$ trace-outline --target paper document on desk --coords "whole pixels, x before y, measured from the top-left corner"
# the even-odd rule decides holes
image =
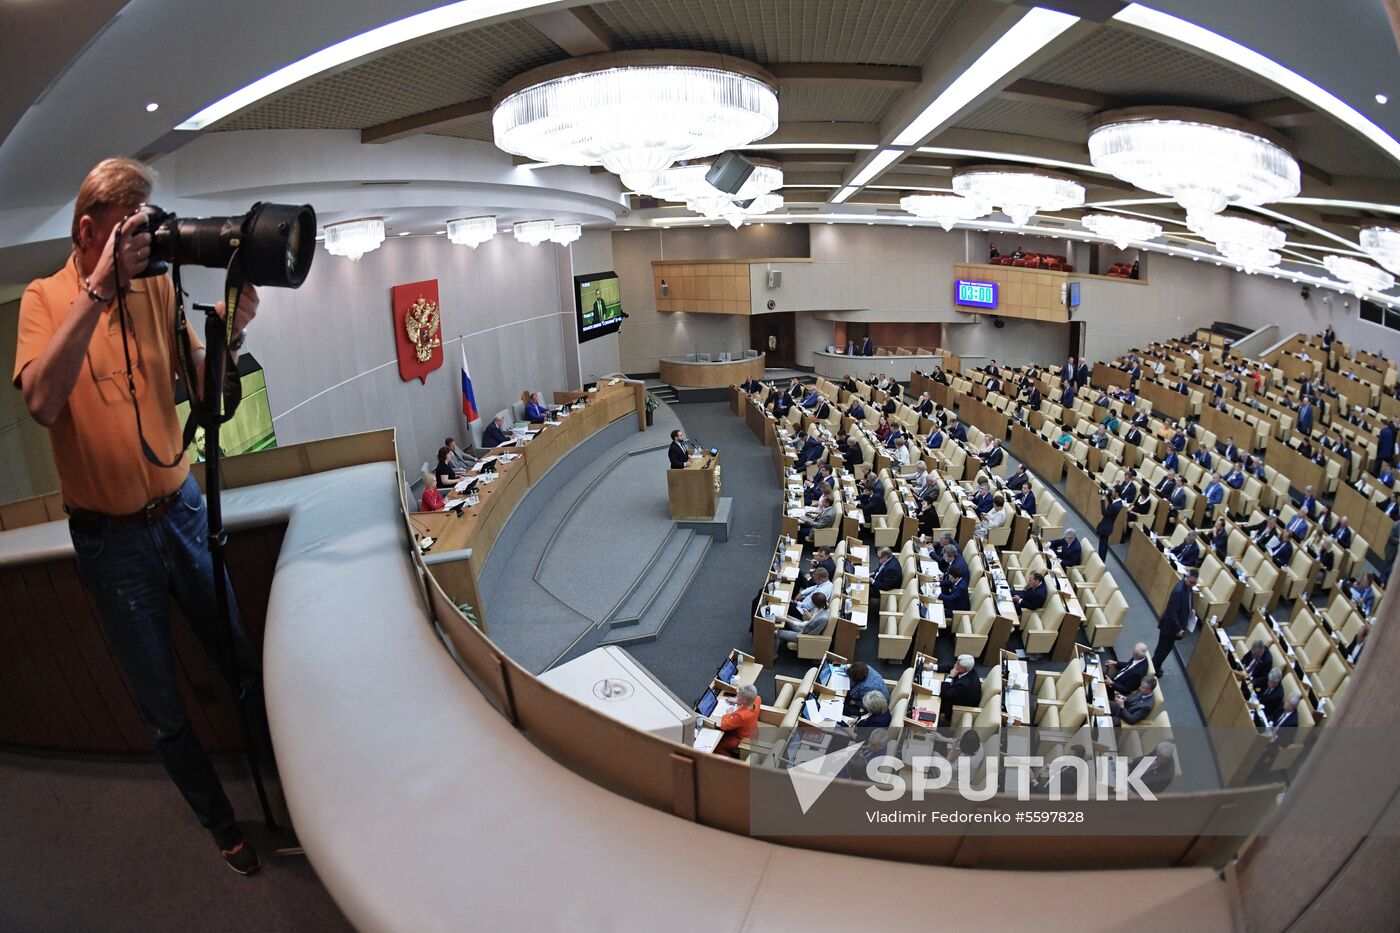
[[[460,481],[453,486],[453,491],[459,493],[465,491],[470,481],[465,479]]]
[[[454,498],[448,498],[446,501],[444,506],[441,511],[446,512],[450,511],[460,505],[464,504],[465,500]]]
[[[693,742],[693,748],[701,752],[708,753],[713,752],[723,737],[723,730],[702,726],[698,731]]]
[[[841,691],[845,691],[849,689],[850,685],[850,680],[848,674],[843,671],[833,669],[830,678],[828,679],[827,686],[834,690]]]
[[[819,701],[818,708],[818,712],[821,719],[818,721],[841,721],[844,707],[844,699],[837,697]]]
[[[799,567],[790,565],[782,567],[781,575],[782,579],[789,581],[795,581],[799,574]]]

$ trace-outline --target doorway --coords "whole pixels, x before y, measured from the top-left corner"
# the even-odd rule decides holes
[[[795,315],[793,311],[767,313],[750,317],[750,344],[753,349],[766,354],[766,367],[771,368],[795,368]]]

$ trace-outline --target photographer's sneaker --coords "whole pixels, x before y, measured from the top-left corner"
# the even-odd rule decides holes
[[[241,839],[231,848],[220,848],[220,855],[228,866],[240,875],[247,876],[257,873],[260,869],[260,862],[255,849],[246,839]]]

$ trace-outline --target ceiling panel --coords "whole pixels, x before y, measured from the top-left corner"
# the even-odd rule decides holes
[[[300,87],[235,116],[218,130],[293,128],[324,129],[359,129],[466,100],[491,96],[504,81],[532,68],[567,56],[530,26],[516,20],[456,34],[390,53]]]
[[[612,34],[619,49],[676,47],[721,52],[763,64],[786,62],[858,63],[921,66],[968,0],[731,0],[619,0],[591,7]]]
[[[957,124],[961,128],[984,130],[1034,136],[1083,144],[1088,139],[1087,115],[1064,108],[1013,100],[993,99]]]
[[[1385,178],[1400,178],[1400,166],[1372,144],[1340,124],[1328,122],[1315,125],[1290,128],[1284,132],[1292,141],[1295,154],[1298,158],[1334,175],[1364,175]]]
[[[779,97],[781,122],[810,122],[827,121],[869,123],[877,122],[902,92],[898,89],[857,87],[836,85],[824,86],[799,85],[782,89]]]
[[[1238,71],[1160,41],[1120,27],[1107,26],[1094,31],[1029,77],[1035,80],[1096,91],[1132,103],[1166,103],[1223,107],[1253,103],[1282,96],[1274,87]]]

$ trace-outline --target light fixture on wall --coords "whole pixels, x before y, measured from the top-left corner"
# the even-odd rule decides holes
[[[446,230],[449,240],[456,245],[465,245],[474,249],[481,244],[494,238],[497,232],[497,218],[493,216],[480,216],[450,220],[446,224]]]
[[[1368,263],[1353,258],[1330,254],[1323,257],[1323,264],[1329,274],[1343,282],[1359,296],[1369,292],[1384,292],[1393,287],[1396,279],[1389,273]]]
[[[906,195],[900,199],[900,207],[905,211],[918,217],[935,221],[947,231],[959,222],[979,218],[990,212],[991,206],[973,199],[953,194]]]
[[[324,229],[324,246],[333,255],[342,256],[357,262],[363,254],[378,249],[385,239],[384,221],[382,217],[370,217],[326,225]]]
[[[677,161],[713,155],[750,144],[775,132],[778,124],[777,81],[768,71],[745,61],[712,52],[633,50],[583,56],[533,69],[507,83],[496,94],[492,117],[495,144],[502,150],[534,159],[571,165],[599,165],[619,175],[631,190],[644,190],[655,183],[659,173]]]
[[[962,196],[996,206],[1019,226],[1024,226],[1032,215],[1040,211],[1052,211],[1081,206],[1084,202],[1084,186],[1077,181],[1065,175],[1022,166],[973,166],[956,170],[952,181],[954,191]]]
[[[581,236],[581,225],[574,223],[555,223],[549,238],[552,242],[562,245],[568,245],[578,240]]]
[[[555,225],[552,219],[517,222],[513,226],[513,234],[517,241],[532,246],[537,246],[550,239],[553,234]]]
[[[1081,224],[1097,235],[1111,240],[1118,249],[1126,249],[1131,242],[1145,242],[1161,236],[1163,228],[1159,224],[1115,214],[1091,214],[1081,217]]]
[[[1280,136],[1265,126],[1237,117],[1196,108],[1141,106],[1106,111],[1091,119],[1088,146],[1092,165],[1138,187],[1172,197],[1187,211],[1189,223],[1198,223],[1229,206],[1258,206],[1298,195],[1300,188],[1300,167]]]
[[[1400,274],[1400,229],[1381,226],[1370,226],[1362,230],[1360,236],[1360,248],[1384,267],[1394,273]]]

